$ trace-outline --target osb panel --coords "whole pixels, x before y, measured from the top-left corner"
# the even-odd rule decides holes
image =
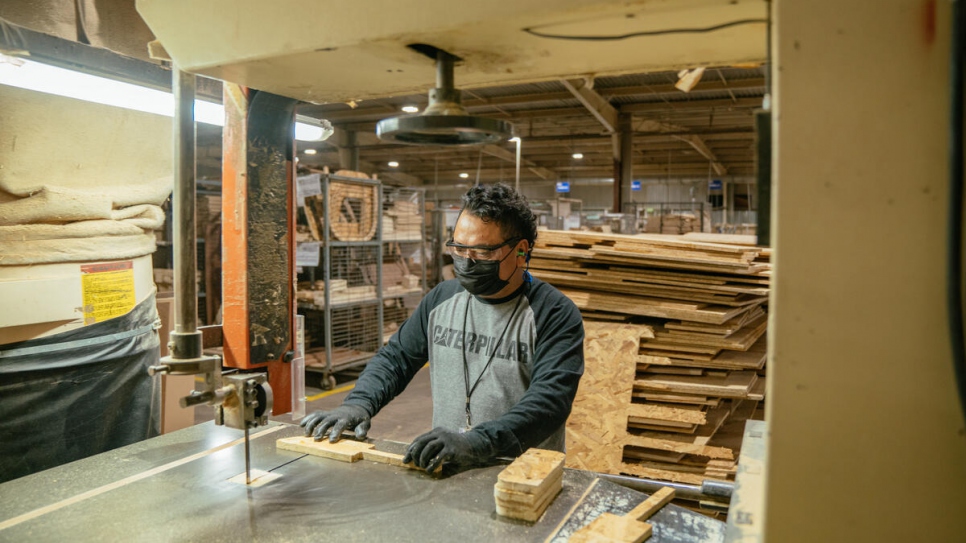
[[[641,338],[653,338],[653,330],[649,326],[609,323],[585,322],[585,368],[567,425],[567,450],[566,465],[570,467],[609,473],[619,473],[621,463],[623,442],[627,434],[627,411],[631,404],[637,357]]]

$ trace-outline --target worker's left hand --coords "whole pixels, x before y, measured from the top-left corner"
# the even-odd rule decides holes
[[[403,459],[404,464],[411,462],[431,473],[444,462],[465,465],[477,463],[487,460],[486,456],[474,442],[475,434],[466,433],[462,434],[441,428],[436,428],[431,431],[416,438],[409,447]]]

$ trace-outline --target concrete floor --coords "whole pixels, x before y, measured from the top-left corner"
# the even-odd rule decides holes
[[[373,418],[369,436],[375,439],[388,440],[408,443],[420,435],[432,429],[432,404],[431,400],[429,370],[427,365],[419,371],[403,393],[396,398]],[[355,385],[354,379],[337,383],[334,389],[326,391],[317,388],[306,386],[306,413],[338,407]],[[213,409],[202,406],[195,408],[195,424],[206,422],[213,419]],[[287,423],[298,423],[288,413],[270,419]],[[336,375],[337,379],[342,380],[346,376]]]

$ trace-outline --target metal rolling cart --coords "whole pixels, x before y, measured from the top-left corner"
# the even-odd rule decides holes
[[[324,388],[335,387],[334,373],[356,369],[366,364],[418,304],[426,289],[426,266],[424,204],[424,192],[417,188],[383,186],[378,180],[322,174],[319,183],[319,194],[306,197],[304,207],[307,222],[320,246],[320,265],[307,271],[314,289],[313,296],[300,296],[299,311],[306,317],[306,372]]]
[[[382,186],[378,180],[325,174],[320,176],[320,194],[305,198],[305,214],[314,238],[320,242],[321,256],[319,268],[309,271],[313,284],[319,287],[310,303],[300,303],[299,308],[306,320],[306,374],[312,374],[326,389],[336,385],[334,373],[365,365],[381,345],[383,313],[382,282],[383,271],[380,203],[382,199]],[[321,267],[321,281],[314,281],[318,276]]]

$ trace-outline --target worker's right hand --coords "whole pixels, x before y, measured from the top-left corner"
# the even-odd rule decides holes
[[[340,439],[344,430],[353,430],[357,439],[365,439],[371,424],[371,417],[365,408],[357,405],[345,404],[331,411],[317,411],[307,416],[300,421],[300,425],[305,429],[305,436],[313,435],[315,441],[321,441],[325,435],[329,435],[329,441],[335,443]]]

